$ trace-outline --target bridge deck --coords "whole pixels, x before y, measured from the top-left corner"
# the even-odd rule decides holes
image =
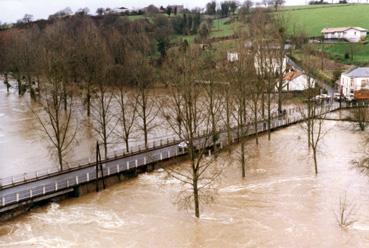
[[[27,201],[50,195],[50,199],[57,192],[66,190],[91,181],[96,179],[96,166],[93,164],[87,164],[79,168],[73,169],[68,171],[58,172],[38,178],[34,178],[16,183],[9,183],[0,190],[0,213],[6,210],[10,206],[20,204]],[[174,140],[170,142],[168,140],[157,147],[128,155],[103,161],[103,173],[105,177],[121,173],[132,169],[141,167],[150,164],[184,155],[184,152],[178,149],[179,141]],[[287,110],[287,115],[282,118],[276,118],[272,120],[271,126],[272,130],[286,126],[302,121],[302,116],[300,111],[296,108]],[[219,140],[221,147],[227,144],[227,131],[222,131],[219,136]],[[251,135],[255,134],[254,125],[251,123],[246,127],[247,135]],[[258,122],[257,129],[258,133],[266,131],[265,122]],[[338,104],[329,105],[329,111],[333,111],[339,108]],[[232,137],[237,137],[237,129],[232,129]],[[97,177],[101,178],[101,171]],[[198,138],[199,141],[204,138]]]

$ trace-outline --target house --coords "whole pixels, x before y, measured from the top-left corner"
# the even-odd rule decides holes
[[[358,42],[366,38],[368,30],[360,27],[340,27],[336,28],[324,28],[321,32],[324,37],[324,39],[342,39],[346,40],[350,42]]]
[[[345,96],[349,96],[355,93],[355,91],[365,90],[369,90],[369,67],[358,67],[360,68],[355,68],[347,71],[341,74],[339,89],[340,91]]]
[[[312,78],[309,79],[307,75],[302,72],[298,70],[292,70],[288,72],[284,75],[283,82],[283,91],[302,91],[308,89],[308,88],[314,88],[316,83],[314,79]],[[310,82],[310,87],[309,86],[309,80]]]
[[[120,8],[116,8],[110,9],[112,8],[106,8],[104,14],[117,15],[121,15],[129,11],[127,8],[123,7],[118,7]]]
[[[170,8],[174,14],[174,12],[178,13],[182,13],[184,10],[184,6],[182,5],[170,5],[166,8]]]

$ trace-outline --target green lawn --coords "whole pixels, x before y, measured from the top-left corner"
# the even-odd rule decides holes
[[[229,36],[234,34],[234,28],[233,30],[234,24],[232,23],[227,23],[231,19],[227,18],[223,18],[221,19],[217,19],[213,21],[213,23],[211,35],[212,38],[224,37]]]
[[[357,26],[369,29],[369,4],[352,4],[348,5],[343,5],[325,6],[316,8],[310,7],[287,9],[280,13],[289,20],[289,31],[292,32],[295,30],[303,30],[310,36],[319,36],[321,31],[325,27],[336,27],[353,26]]]
[[[323,51],[327,52],[332,59],[337,60],[346,64],[363,65],[368,65],[369,63],[369,45],[367,44],[359,44],[341,43],[337,43],[339,44],[320,45],[316,45],[317,50],[323,49]],[[351,55],[353,55],[353,58],[351,58]],[[344,55],[347,54],[346,56]]]
[[[131,21],[140,20],[138,19],[143,19],[147,16],[141,15],[131,15],[133,16],[128,16],[128,19]]]

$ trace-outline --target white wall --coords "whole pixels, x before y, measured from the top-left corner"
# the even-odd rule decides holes
[[[341,75],[340,86],[342,87],[342,91],[343,95],[347,96],[355,91],[363,89],[369,89],[369,77],[367,78],[357,78],[351,79],[351,78],[344,75]]]
[[[305,75],[300,75],[300,76],[290,81],[285,81],[285,85],[283,89],[285,91],[302,91],[308,88],[308,77]],[[311,78],[310,79],[310,83],[312,88],[316,87],[315,86],[315,80]]]
[[[351,42],[359,42],[361,39],[366,37],[367,36],[367,32],[354,29],[349,29],[343,32],[327,33],[324,34],[324,38],[327,39],[342,39],[342,38],[346,39]]]

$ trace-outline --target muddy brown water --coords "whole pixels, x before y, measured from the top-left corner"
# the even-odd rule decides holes
[[[15,88],[11,88],[8,94],[6,88],[2,80],[0,78],[0,178],[4,178],[12,176],[18,176],[26,173],[32,175],[37,171],[42,171],[43,173],[49,169],[54,170],[58,170],[58,165],[55,155],[49,151],[56,150],[50,144],[49,140],[41,130],[40,125],[31,110],[31,107],[37,110],[39,106],[32,102],[28,93],[21,97],[19,97]],[[66,167],[71,167],[92,161],[94,161],[97,136],[92,127],[91,122],[85,117],[86,111],[82,105],[80,100],[75,105],[75,116],[77,116],[79,128],[77,139],[78,142],[66,156]],[[149,132],[149,142],[163,140],[168,137],[173,137],[173,133],[170,128],[164,125],[166,122],[160,119],[162,113],[158,113],[157,123],[153,129]],[[122,154],[125,149],[120,139],[115,135],[111,135],[109,150],[110,156],[118,155]],[[144,139],[141,131],[136,128],[135,132],[131,134],[130,146],[136,149],[139,144],[142,148]],[[160,93],[156,92],[158,96]]]
[[[201,205],[201,219],[194,219],[192,210],[179,209],[172,201],[182,187],[176,180],[167,180],[162,170],[140,175],[136,178],[110,187],[104,191],[48,205],[34,210],[9,222],[3,223],[0,228],[0,247],[369,247],[369,179],[352,166],[352,160],[365,156],[365,146],[366,134],[354,132],[353,124],[329,121],[326,127],[330,129],[324,139],[319,157],[319,175],[315,176],[309,152],[306,148],[305,136],[299,125],[274,132],[270,142],[263,136],[259,147],[256,151],[252,140],[248,145],[249,157],[246,179],[241,179],[241,171],[237,158],[237,147],[234,148],[231,156],[226,153],[221,154],[217,163],[226,167],[216,187],[218,192],[215,196],[215,202],[210,205]],[[337,223],[336,217],[339,207],[339,201],[346,195],[347,201],[355,208],[350,218],[356,222],[343,230]]]

